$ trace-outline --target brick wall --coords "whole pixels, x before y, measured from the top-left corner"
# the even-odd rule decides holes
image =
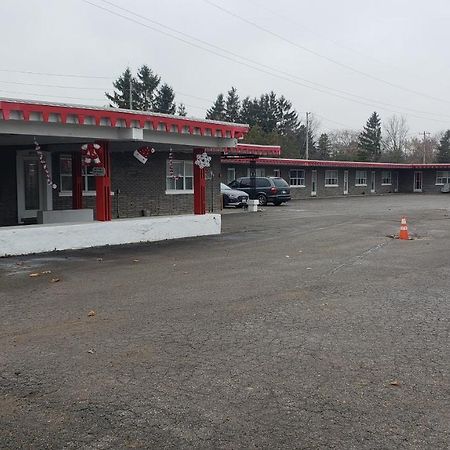
[[[0,226],[14,225],[17,224],[17,195],[16,172],[16,152],[13,150],[8,150],[2,149],[0,153]]]
[[[370,195],[394,193],[394,171],[391,171],[392,185],[382,185],[382,169],[371,170],[366,168],[367,182],[367,186],[355,186],[356,173],[356,169],[330,168],[317,167],[316,169],[308,167],[306,168],[299,167],[300,170],[305,170],[305,187],[291,187],[291,195],[293,199],[311,198],[311,192],[312,171],[317,170],[317,176],[316,197],[332,197],[344,195],[344,170],[348,170],[348,195]],[[257,168],[265,168],[265,176],[274,176],[279,171],[280,176],[290,183],[290,171],[294,167],[278,166],[259,166],[258,164]],[[226,179],[228,167],[235,167],[236,178],[247,176],[248,165],[239,165],[223,164],[223,177]],[[337,170],[338,174],[338,185],[331,187],[325,187],[325,170]],[[371,193],[371,182],[372,172],[375,172],[375,193]]]
[[[112,218],[138,217],[144,215],[165,215],[188,214],[193,213],[193,193],[186,193],[166,194],[166,162],[168,158],[168,153],[158,152],[150,156],[145,165],[138,161],[131,152],[111,152],[111,188],[114,194],[112,198]],[[221,206],[220,189],[220,156],[214,156],[212,162],[212,170],[215,176],[212,180],[207,180],[206,206],[208,211],[219,211]],[[63,195],[58,190],[53,193],[54,209],[72,209],[72,197]],[[53,178],[59,182],[59,154],[55,154],[53,158]],[[95,214],[95,196],[83,196],[83,206],[87,208],[93,208]],[[192,161],[192,153],[174,153],[173,160],[183,160]]]

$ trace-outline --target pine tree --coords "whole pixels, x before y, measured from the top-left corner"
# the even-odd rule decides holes
[[[379,161],[381,154],[381,122],[378,115],[375,111],[367,121],[366,125],[359,136],[358,143],[359,148],[358,157],[359,161]]]
[[[219,94],[216,100],[211,108],[207,110],[206,117],[206,119],[212,120],[225,121],[226,119],[226,108],[223,94]]]
[[[147,65],[143,65],[142,67],[138,69],[137,76],[138,81],[136,86],[137,104],[139,108],[134,107],[134,109],[139,109],[145,111],[151,111],[154,109],[155,97],[155,92],[161,80],[160,76],[154,73]]]
[[[292,103],[282,96],[277,100],[278,106],[278,113],[277,130],[281,135],[285,135],[294,133],[298,132],[300,124],[297,113],[292,107]]]
[[[328,136],[326,133],[322,133],[318,141],[317,156],[317,158],[322,160],[326,160],[330,159],[331,149],[331,144]]]
[[[186,115],[187,117],[187,113],[185,105],[182,103],[180,103],[177,108],[177,115],[185,117]]]
[[[240,112],[240,101],[235,87],[233,87],[228,91],[227,96],[225,108],[225,114],[226,120],[232,122],[236,122],[239,120]]]
[[[128,66],[123,73],[113,84],[115,90],[113,94],[105,93],[106,97],[111,101],[111,107],[115,107],[127,109],[130,109],[130,90],[132,93],[132,109],[139,106],[138,98],[136,94],[138,84],[136,80],[132,75],[131,71]]]
[[[175,96],[173,89],[169,85],[165,83],[161,87],[158,91],[155,98],[154,107],[154,111],[157,112],[167,114],[175,114],[176,106],[174,102]]]
[[[442,137],[438,146],[437,151],[436,159],[438,163],[450,163],[450,130],[447,130]]]

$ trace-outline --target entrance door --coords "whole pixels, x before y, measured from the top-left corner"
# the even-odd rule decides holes
[[[348,177],[349,173],[346,169],[346,171],[344,171],[343,191],[343,194],[346,195],[348,194]]]
[[[37,218],[37,210],[51,209],[52,205],[52,196],[51,189],[47,184],[45,174],[44,174],[38,157],[34,151],[27,152],[18,152],[16,160],[17,180],[17,194],[18,216],[18,222],[21,223]],[[50,154],[44,153],[49,171],[51,174],[51,159]]]
[[[375,193],[376,189],[376,173],[377,172],[373,171],[371,173],[371,193]]]
[[[394,192],[397,193],[398,193],[399,187],[399,174],[398,172],[394,172],[393,174]]]
[[[311,183],[311,196],[316,196],[317,192],[317,170],[313,170],[312,172]]]
[[[422,172],[417,171],[419,172],[414,172],[414,186],[413,191],[416,192],[422,192],[422,185],[423,183]]]

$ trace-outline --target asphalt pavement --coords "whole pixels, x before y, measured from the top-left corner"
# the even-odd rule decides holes
[[[130,448],[181,449],[450,449],[450,196],[442,195],[405,195],[297,201],[278,207],[268,206],[258,213],[235,211],[224,214],[222,236],[0,259],[0,449],[121,449]],[[406,215],[413,240],[401,241],[390,237],[399,232],[401,215]]]

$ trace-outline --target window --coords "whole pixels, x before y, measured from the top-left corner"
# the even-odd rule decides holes
[[[280,177],[281,175],[280,169],[274,169],[273,174],[274,177]]]
[[[292,186],[305,186],[305,171],[303,170],[290,170],[290,183],[288,183]]]
[[[382,185],[391,185],[392,183],[392,176],[391,171],[382,171]]]
[[[355,182],[355,186],[367,186],[367,171],[357,170],[356,169]]]
[[[325,186],[327,187],[334,186],[338,186],[338,171],[336,170],[326,170],[325,173]]]
[[[173,175],[170,175],[169,160],[167,160],[166,169],[166,191],[170,191],[174,192],[181,191],[187,193],[193,193],[193,162],[191,161],[174,160],[172,165],[173,169]]]
[[[60,177],[60,193],[67,195],[71,195],[72,191],[72,156],[67,154],[61,154],[59,159]],[[83,195],[94,195],[96,191],[96,177],[92,173],[92,167],[84,167],[83,170]]]
[[[235,168],[227,168],[227,182],[228,184],[233,181],[235,180]]]
[[[265,175],[265,168],[256,168],[255,171],[255,176],[258,177],[264,177]],[[250,177],[251,175],[251,170],[249,167],[247,170],[247,176]]]
[[[256,187],[261,188],[267,187],[271,187],[271,184],[269,180],[265,178],[256,178]]]
[[[436,185],[443,185],[449,183],[450,183],[450,172],[448,171],[437,171],[436,174]]]

